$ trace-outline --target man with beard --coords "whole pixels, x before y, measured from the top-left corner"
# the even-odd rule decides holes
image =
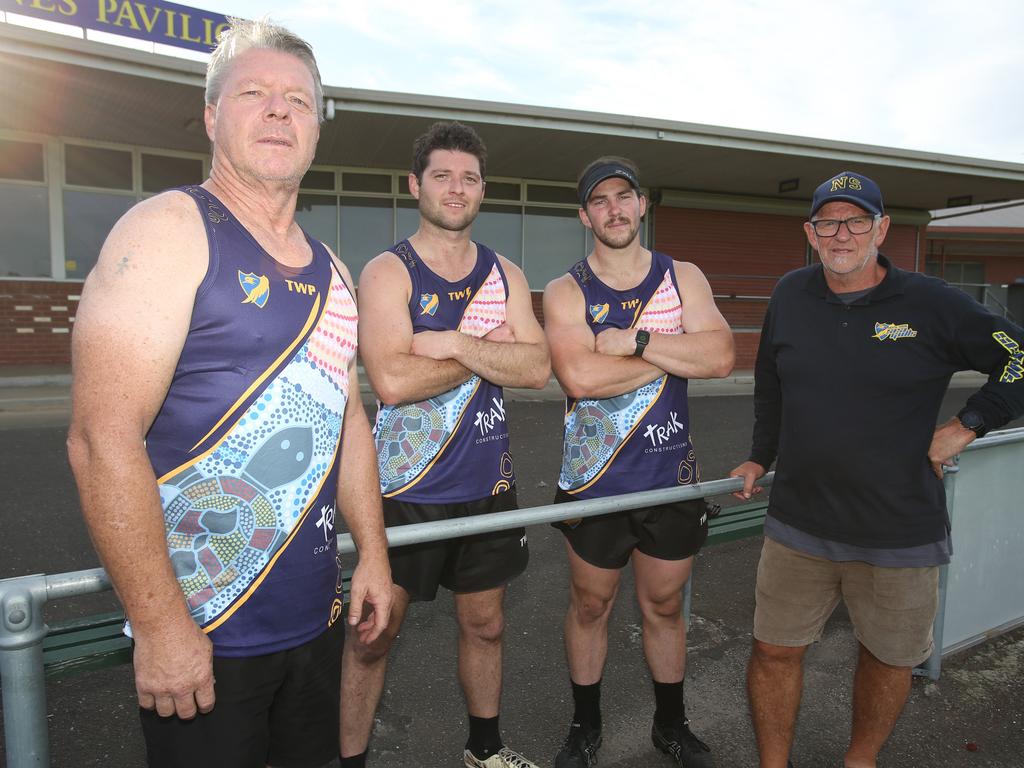
[[[900,269],[879,252],[891,227],[878,184],[861,174],[845,170],[817,186],[803,231],[821,261],[785,274],[774,289],[764,321],[755,368],[755,419],[750,457],[730,473],[744,479],[743,500],[762,490],[756,484],[777,458],[757,576],[752,650],[747,679],[751,713],[763,768],[782,768],[788,764],[802,692],[804,655],[842,598],[847,607],[859,646],[853,683],[852,728],[843,763],[847,768],[871,768],[900,715],[911,687],[912,669],[933,653],[932,629],[938,605],[939,566],[949,563],[952,549],[941,470],[974,439],[1024,413],[1024,331],[939,279]],[[973,369],[990,374],[988,382],[971,396],[957,416],[936,427],[940,407],[953,372]]]
[[[84,287],[73,340],[73,411],[68,447],[88,529],[130,621],[136,687],[149,765],[182,768],[314,767],[336,759],[342,600],[338,580],[335,516],[340,509],[359,547],[349,618],[361,640],[370,641],[386,627],[392,594],[371,434],[356,380],[356,307],[348,271],[323,244],[305,235],[294,218],[299,185],[314,156],[324,100],[320,76],[309,44],[275,24],[234,19],[212,54],[207,68],[205,126],[213,147],[210,177],[203,184],[166,192],[136,205],[114,226]]]
[[[636,165],[622,157],[602,157],[589,164],[579,176],[580,219],[595,237],[594,252],[547,286],[544,298],[545,328],[557,377],[567,395],[563,460],[556,503],[690,484],[699,480],[697,461],[689,433],[687,379],[725,377],[734,365],[733,336],[718,310],[705,277],[696,266],[644,248],[638,236],[647,201],[640,191]],[[570,603],[565,622],[565,640],[575,708],[568,736],[555,761],[556,768],[593,766],[601,740],[600,684],[607,653],[607,624],[623,567],[632,559],[638,600],[643,617],[643,647],[654,684],[656,707],[651,735],[654,745],[688,768],[713,766],[709,748],[690,731],[683,700],[686,629],[682,614],[682,590],[690,574],[694,557],[707,536],[707,515],[703,499],[556,523],[566,537],[571,578]]]
[[[389,527],[505,511],[516,507],[515,480],[505,417],[502,386],[542,388],[549,378],[550,364],[544,335],[534,317],[527,280],[517,266],[469,236],[484,195],[486,150],[477,133],[458,123],[438,123],[415,141],[409,192],[419,200],[420,224],[416,233],[375,258],[364,268],[360,281],[360,334],[364,364],[379,401],[375,430],[385,521]],[[532,768],[534,764],[502,744],[498,721],[502,670],[503,600],[506,584],[525,569],[528,558],[525,531],[520,529],[399,547],[389,552],[395,586],[392,618],[382,637],[369,644],[354,636],[345,649],[342,684],[341,749],[343,768],[365,765],[367,745],[383,685],[387,655],[411,600],[432,601],[440,584],[453,592],[459,631],[458,669],[469,717],[469,736],[463,759],[469,768]]]

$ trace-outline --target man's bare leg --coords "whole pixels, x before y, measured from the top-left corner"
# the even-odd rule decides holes
[[[686,628],[682,613],[682,590],[691,573],[693,557],[675,561],[656,559],[636,550],[632,556],[637,595],[643,618],[643,645],[645,654],[653,679],[658,682],[673,683],[683,679],[685,670],[686,638]]]
[[[455,594],[455,605],[459,629],[458,652],[458,670],[459,678],[466,700],[468,713],[474,717],[491,718],[499,715],[502,683],[502,641],[504,629],[503,602],[505,586],[480,592]]]
[[[578,685],[591,685],[597,683],[601,678],[607,654],[607,636],[608,618],[616,596],[621,572],[616,569],[605,569],[589,564],[577,555],[570,545],[566,543],[571,578],[570,593],[570,603],[565,622],[565,645],[571,680]]]
[[[875,768],[878,753],[890,734],[902,711],[911,688],[912,668],[891,666],[883,663],[859,643],[859,657],[854,679],[853,704],[853,722],[850,746],[845,756],[845,768]]]
[[[361,644],[356,633],[348,629],[342,660],[340,736],[340,754],[346,757],[361,754],[367,750],[376,711],[382,694],[388,653],[405,617],[409,602],[409,594],[397,584],[394,588],[394,598],[389,625],[376,641],[368,645]]]
[[[755,639],[747,674],[748,693],[752,719],[759,750],[761,768],[786,768],[792,745],[801,696],[803,671],[801,663],[807,646],[789,647],[767,644]]]

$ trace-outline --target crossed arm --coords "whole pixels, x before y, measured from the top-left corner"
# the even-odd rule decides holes
[[[383,403],[391,405],[420,401],[447,391],[468,380],[473,374],[501,386],[541,388],[546,383],[550,372],[550,361],[544,335],[533,314],[528,286],[520,269],[502,257],[502,265],[508,282],[509,294],[506,305],[506,322],[480,339],[458,331],[427,331],[414,334],[408,311],[411,289],[408,273],[395,255],[386,251],[369,263],[361,274],[359,292],[360,327],[359,332],[360,352],[373,388]]]
[[[574,398],[608,398],[637,389],[667,373],[688,378],[716,378],[728,375],[734,364],[733,338],[727,323],[716,307],[707,281],[697,267],[689,263],[677,262],[674,266],[683,301],[683,334],[652,333],[642,358],[633,356],[636,346],[636,329],[608,328],[595,336],[587,324],[584,295],[570,275],[564,275],[549,283],[544,296],[545,330],[549,341],[555,373],[566,394]]]

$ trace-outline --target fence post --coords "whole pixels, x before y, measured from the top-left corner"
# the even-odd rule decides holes
[[[939,566],[938,602],[936,615],[933,624],[933,651],[929,658],[913,670],[914,675],[925,676],[933,681],[937,681],[941,674],[943,639],[949,565]],[[950,522],[954,514],[954,503],[956,476],[960,469],[956,463],[952,466],[943,467],[943,482],[946,499],[947,512]],[[959,462],[959,455],[954,460]]]
[[[0,677],[4,707],[5,748],[8,768],[49,768],[49,758],[42,642],[48,630],[42,619],[42,610],[47,598],[46,576],[39,574],[0,581]]]

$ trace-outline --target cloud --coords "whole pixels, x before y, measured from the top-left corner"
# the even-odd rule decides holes
[[[279,17],[313,42],[328,84],[615,113],[1024,162],[1024,100],[1019,98],[1024,66],[1017,36],[1024,23],[1024,6],[1014,0],[985,0],[984,8],[952,0],[933,0],[926,5],[864,0],[855,6],[796,0],[721,0],[711,3],[653,0],[627,6],[602,0],[581,4],[567,0],[521,0],[517,2],[468,2],[464,0],[349,0],[340,6],[317,0],[298,0]],[[253,14],[276,10],[265,0],[244,3],[227,0],[218,9]]]

